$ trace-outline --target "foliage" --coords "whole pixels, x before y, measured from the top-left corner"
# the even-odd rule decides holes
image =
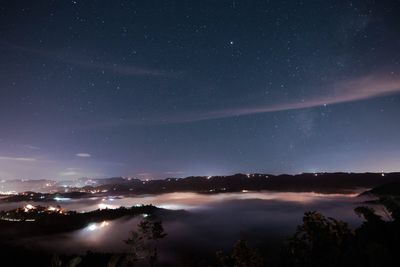
[[[158,241],[164,238],[167,234],[165,233],[161,222],[157,221],[143,220],[138,225],[136,231],[132,231],[129,239],[125,240],[125,242],[129,247],[129,252],[127,256],[127,261],[133,266],[138,260],[145,259],[147,260],[150,266],[155,266],[158,259]]]
[[[241,238],[235,245],[232,252],[230,256],[226,256],[220,251],[216,253],[223,267],[259,267],[263,266],[263,262],[262,258],[256,250],[250,247],[246,241]]]
[[[67,262],[63,265],[63,262],[58,255],[53,255],[52,259],[51,260],[50,266],[53,267],[59,267],[63,266],[68,267],[76,267],[81,263],[82,259],[81,257],[74,257]]]
[[[356,230],[357,238],[357,242],[355,245],[358,249],[358,254],[361,263],[365,266],[384,265],[388,266],[398,262],[398,248],[400,240],[400,222],[399,211],[400,207],[395,198],[390,197],[380,198],[379,202],[382,204],[383,209],[382,213],[384,217],[380,215],[373,209],[369,207],[359,207],[355,209],[356,214],[363,218],[365,220],[361,226]]]
[[[383,198],[379,201],[383,208],[383,213],[386,217],[386,220],[372,208],[365,206],[357,207],[354,212],[365,220],[363,224],[354,231],[350,230],[347,224],[332,218],[328,218],[317,212],[306,212],[303,219],[303,224],[299,226],[296,232],[284,248],[281,261],[285,266],[395,266],[398,262],[397,255],[398,245],[400,241],[399,206],[395,199],[389,198]]]
[[[336,220],[332,218],[328,218],[317,212],[306,212],[303,219],[303,224],[299,226],[296,232],[289,242],[285,252],[285,259],[287,264],[295,266],[335,266],[343,262],[346,257],[346,251],[349,247],[350,242],[354,239],[354,234],[349,228],[347,224],[341,221]]]

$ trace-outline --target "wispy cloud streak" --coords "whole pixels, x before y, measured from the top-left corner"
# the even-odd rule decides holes
[[[282,111],[291,110],[311,108],[327,105],[331,105],[364,100],[384,96],[400,93],[400,77],[396,77],[385,75],[380,76],[372,75],[356,79],[336,83],[332,88],[329,95],[312,96],[296,101],[265,105],[260,105],[253,107],[228,108],[209,112],[195,114],[193,117],[182,118],[182,122],[188,122],[215,119],[247,115]]]
[[[30,145],[22,145],[22,146],[31,150],[39,150],[40,148],[36,146]]]
[[[102,127],[114,127],[132,125],[158,125],[167,124],[186,123],[242,116],[248,115],[312,108],[328,105],[334,105],[338,104],[365,100],[400,93],[400,76],[396,74],[387,74],[379,72],[373,74],[353,79],[338,82],[330,86],[325,91],[329,94],[313,95],[295,100],[284,102],[268,104],[259,104],[252,106],[233,107],[208,111],[188,112],[181,114],[172,115],[159,118],[135,119],[119,119],[107,121],[96,125]]]
[[[130,65],[111,63],[107,63],[97,62],[93,60],[80,60],[72,58],[67,58],[53,52],[49,52],[38,49],[15,45],[7,44],[7,47],[20,51],[27,53],[44,57],[51,59],[55,61],[59,61],[64,63],[78,66],[87,69],[100,71],[109,72],[116,74],[127,76],[140,76],[163,77],[171,77],[175,76],[175,74],[165,71],[154,69],[145,68],[140,66]]]
[[[93,61],[73,60],[62,59],[64,62],[77,65],[89,69],[93,69],[106,72],[111,72],[122,75],[131,76],[154,76],[163,77],[172,76],[172,74],[159,70],[149,69],[141,67],[133,66],[118,64],[112,64],[98,63]]]
[[[0,160],[15,161],[29,162],[33,162],[37,160],[34,158],[18,157],[8,157],[0,156]]]
[[[87,153],[77,153],[76,156],[79,157],[83,158],[87,158],[91,157],[91,154]]]

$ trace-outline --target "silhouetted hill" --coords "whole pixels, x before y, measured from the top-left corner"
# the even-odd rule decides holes
[[[281,175],[259,174],[237,174],[226,176],[195,176],[178,179],[176,178],[169,178],[162,180],[153,180],[143,181],[136,179],[122,183],[105,184],[92,188],[101,191],[109,191],[131,193],[156,193],[186,191],[192,191],[202,193],[232,192],[244,190],[264,190],[294,192],[309,192],[311,191],[323,193],[354,193],[364,188],[371,188],[388,183],[393,182],[400,181],[400,173],[390,173],[383,175],[380,173],[306,173],[297,175]]]
[[[150,205],[145,205],[141,206],[133,206],[128,208],[122,207],[115,209],[100,209],[88,212],[65,211],[61,208],[36,206],[28,210],[23,208],[5,211],[0,211],[0,229],[3,229],[0,233],[0,240],[4,241],[13,238],[46,235],[74,231],[85,227],[91,224],[104,222],[122,218],[127,218],[145,214],[146,217],[155,218],[159,216],[176,216],[186,214],[186,212],[182,210],[173,211],[160,208]]]
[[[364,192],[360,195],[371,195],[380,197],[385,196],[391,196],[400,197],[400,182],[394,182],[386,184],[374,188],[370,190]]]
[[[205,194],[209,194],[229,192],[239,192],[244,190],[253,191],[267,190],[281,192],[298,192],[335,193],[359,193],[365,190],[391,183],[400,183],[400,173],[304,173],[296,175],[244,174],[237,174],[226,176],[194,176],[183,178],[169,178],[157,180],[142,180],[131,178],[124,178],[92,179],[89,185],[81,187],[75,187],[59,188],[57,193],[45,193],[25,192],[17,195],[5,196],[0,200],[4,202],[29,201],[52,201],[58,198],[69,198],[73,199],[100,196],[132,195],[143,194],[155,194],[177,192],[195,192]],[[389,188],[391,191],[395,188]]]

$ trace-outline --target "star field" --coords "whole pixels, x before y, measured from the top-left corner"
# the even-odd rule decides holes
[[[0,2],[0,179],[43,178],[62,179],[84,177],[134,176],[141,178],[199,175],[229,174],[239,172],[290,173],[321,171],[398,171],[400,162],[400,53],[400,5],[399,1],[238,1],[54,1],[17,1]]]

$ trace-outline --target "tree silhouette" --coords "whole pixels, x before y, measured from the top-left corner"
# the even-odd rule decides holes
[[[354,209],[355,213],[365,221],[354,231],[350,230],[347,224],[332,218],[328,218],[317,212],[309,212],[305,213],[302,225],[298,226],[297,232],[289,240],[288,244],[284,247],[281,260],[283,265],[290,266],[356,266],[365,267],[372,266],[398,266],[400,261],[398,254],[398,249],[400,242],[400,206],[397,199],[392,197],[385,197],[377,201],[378,206],[384,208],[380,215],[374,209],[369,206],[361,206]]]
[[[155,266],[158,259],[158,241],[163,238],[167,235],[164,231],[161,221],[157,221],[143,220],[138,225],[136,231],[131,231],[129,239],[125,240],[125,242],[129,247],[129,251],[127,256],[127,260],[128,264],[133,265],[138,261],[142,259],[146,259],[150,266]]]
[[[396,199],[391,197],[379,198],[379,202],[383,207],[383,215],[386,215],[385,218],[378,214],[376,212],[373,208],[364,206],[355,208],[356,214],[365,220],[361,226],[356,231],[357,241],[356,245],[359,252],[359,257],[364,266],[374,266],[378,265],[385,266],[389,266],[399,262],[398,255],[398,248],[400,241],[400,225],[399,223],[400,207]]]
[[[241,239],[235,244],[232,252],[230,256],[226,256],[220,251],[216,253],[222,266],[227,267],[259,267],[263,266],[263,262],[262,258],[255,249],[251,248],[245,240]]]
[[[288,266],[337,266],[346,261],[348,249],[354,237],[354,232],[348,227],[347,223],[328,217],[328,218],[317,212],[306,212],[303,219],[303,224],[299,226],[296,232],[289,242],[284,252],[285,255],[284,260]]]

